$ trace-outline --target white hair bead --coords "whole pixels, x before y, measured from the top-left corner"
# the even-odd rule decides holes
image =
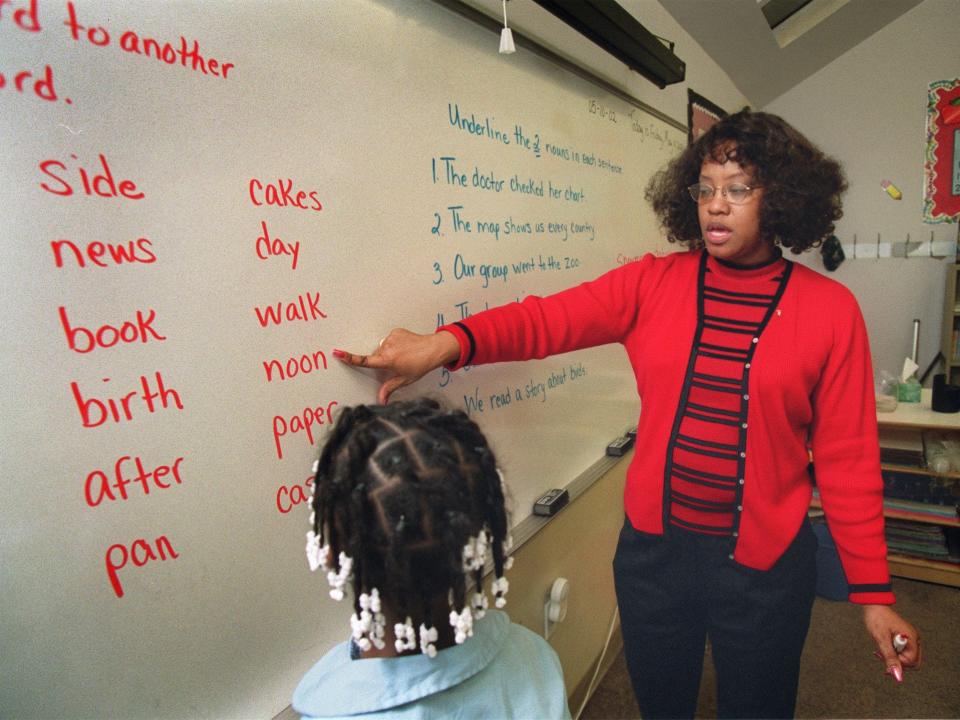
[[[421,623],[419,630],[420,640],[420,648],[423,653],[432,658],[436,657],[437,650],[434,644],[438,638],[438,632],[436,628],[427,628],[426,625]]]

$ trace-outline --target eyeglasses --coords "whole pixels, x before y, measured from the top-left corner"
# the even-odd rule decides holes
[[[738,205],[746,203],[750,198],[754,190],[759,189],[759,186],[751,186],[740,183],[734,183],[724,186],[720,189],[722,196],[731,203]],[[712,201],[718,189],[706,183],[695,183],[687,188],[687,190],[694,201],[700,204],[704,204]]]

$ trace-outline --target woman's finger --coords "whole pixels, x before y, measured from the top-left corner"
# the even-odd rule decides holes
[[[334,357],[348,365],[367,368],[382,369],[389,367],[387,363],[379,354],[375,353],[367,355],[352,353],[338,349],[334,349],[332,353]]]
[[[378,394],[378,401],[383,405],[387,404],[392,393],[411,382],[402,376],[394,376],[383,383],[380,388]]]

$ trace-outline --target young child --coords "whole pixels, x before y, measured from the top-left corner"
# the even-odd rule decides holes
[[[495,576],[492,589],[498,609],[506,604],[509,539],[502,482],[493,454],[477,425],[462,412],[443,410],[432,400],[421,400],[378,406],[343,408],[317,462],[307,554],[311,569],[325,568],[336,601],[353,591],[352,639],[331,649],[302,679],[293,695],[293,709],[307,717],[420,718],[569,718],[560,664],[554,650],[539,636],[510,621],[506,613],[490,609],[482,584],[485,562],[492,559]]]

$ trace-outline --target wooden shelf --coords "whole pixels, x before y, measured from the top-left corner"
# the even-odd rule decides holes
[[[960,516],[957,516],[955,508],[953,517],[942,514],[944,510],[949,510],[951,506],[944,506],[932,505],[910,501],[896,500],[897,505],[906,507],[895,507],[885,500],[884,505],[884,517],[889,518],[906,520],[948,527],[960,527]],[[822,509],[822,505],[818,496],[813,496],[810,507]],[[930,508],[936,508],[940,511],[936,513],[931,512]]]
[[[950,563],[894,554],[889,554],[888,561],[891,575],[956,587],[960,588],[960,564]]]
[[[891,412],[877,412],[877,419],[878,425],[881,430],[885,427],[898,428],[930,429],[949,432],[955,430],[960,431],[960,413],[942,413],[933,411],[931,407],[932,390],[924,387],[921,391],[921,401],[917,403],[899,403],[896,409]]]
[[[960,472],[956,472],[938,473],[929,469],[921,467],[895,464],[889,463],[881,463],[881,469],[896,472],[900,472],[908,474],[913,474],[932,477],[952,479],[960,479]]]

